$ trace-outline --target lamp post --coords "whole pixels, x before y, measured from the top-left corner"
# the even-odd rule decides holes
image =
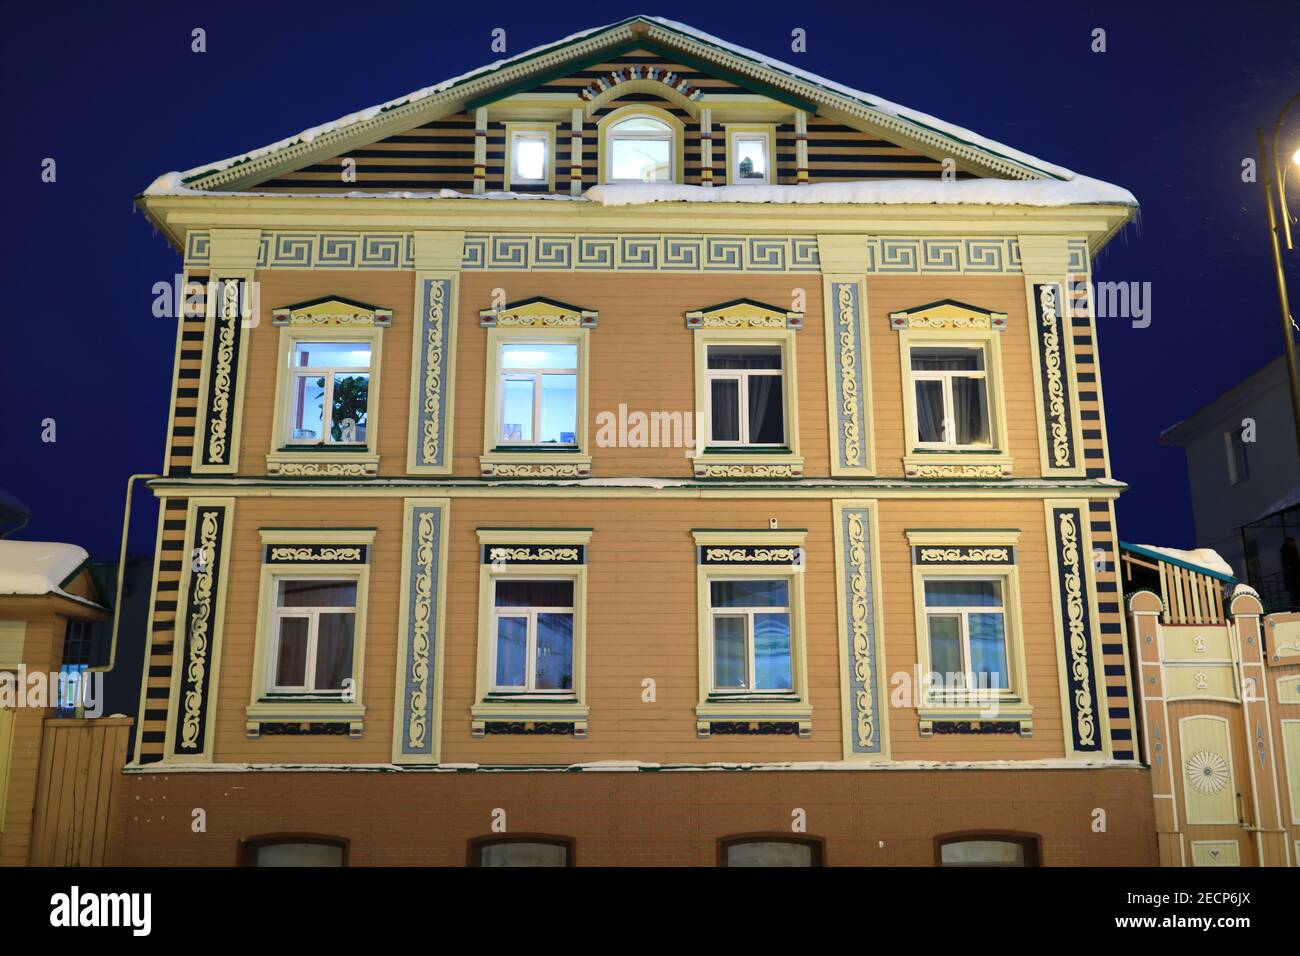
[[[1298,453],[1300,453],[1300,377],[1297,372],[1297,360],[1277,223],[1278,215],[1274,208],[1273,195],[1278,168],[1277,155],[1278,138],[1284,118],[1294,105],[1300,102],[1300,93],[1285,103],[1275,122],[1271,139],[1266,150],[1263,129],[1257,129],[1257,137],[1261,161],[1264,165],[1264,181],[1269,230],[1280,308],[1293,417]],[[1280,178],[1276,184],[1283,232],[1287,250],[1293,249],[1289,213],[1286,201],[1285,184],[1286,168],[1282,167]],[[1293,163],[1300,166],[1300,148],[1291,158]]]

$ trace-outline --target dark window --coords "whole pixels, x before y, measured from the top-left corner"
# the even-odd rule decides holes
[[[777,835],[756,834],[747,836],[725,838],[719,841],[719,865],[730,867],[815,867],[824,865],[824,846],[822,841],[816,838],[801,839]]]
[[[254,867],[341,867],[347,864],[348,843],[345,839],[314,834],[299,834],[287,833],[241,840],[239,850],[239,865]]]
[[[1029,867],[1038,866],[1038,842],[1036,837],[1022,834],[990,833],[967,833],[941,837],[937,841],[937,865],[948,867]]]
[[[1246,449],[1241,430],[1236,430],[1225,433],[1225,445],[1227,456],[1228,476],[1229,484],[1234,485],[1246,479],[1249,475],[1249,466]]]
[[[481,867],[562,867],[574,865],[573,840],[566,838],[549,836],[515,835],[508,838],[482,838],[470,841],[470,865]]]

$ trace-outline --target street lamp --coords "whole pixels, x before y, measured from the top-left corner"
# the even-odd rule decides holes
[[[1264,165],[1264,179],[1269,230],[1279,299],[1292,408],[1298,451],[1300,453],[1300,378],[1297,373],[1297,360],[1284,272],[1273,198],[1276,171],[1278,166],[1278,139],[1284,119],[1293,106],[1300,102],[1300,93],[1285,103],[1275,122],[1269,149],[1265,149],[1263,129],[1257,129],[1257,138],[1261,160]],[[1286,200],[1285,179],[1287,170],[1284,166],[1277,186],[1278,202],[1287,250],[1294,249],[1291,232],[1291,219]],[[1292,156],[1292,163],[1300,165],[1300,148]]]

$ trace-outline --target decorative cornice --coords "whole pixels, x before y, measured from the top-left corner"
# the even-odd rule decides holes
[[[910,330],[995,331],[1005,331],[1007,324],[1007,314],[988,311],[949,299],[890,313],[890,326],[896,331]]]
[[[504,306],[499,309],[485,309],[479,311],[480,327],[527,328],[596,328],[598,320],[597,312],[543,297],[535,297]]]
[[[684,314],[687,328],[693,330],[737,330],[744,329],[767,330],[803,329],[804,313],[783,310],[751,299],[739,299]]]
[[[297,327],[326,327],[330,326],[351,327],[388,327],[392,323],[392,310],[371,306],[341,297],[326,297],[295,305],[272,309],[273,325]]]

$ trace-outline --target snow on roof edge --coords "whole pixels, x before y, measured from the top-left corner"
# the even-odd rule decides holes
[[[300,143],[310,143],[323,134],[363,122],[390,110],[421,100],[467,81],[556,48],[638,20],[654,23],[758,64],[857,101],[867,106],[915,125],[925,127],[962,143],[1066,181],[1082,178],[1077,173],[928,114],[910,109],[880,97],[845,85],[729,42],[683,23],[662,17],[639,15],[574,33],[555,41],[533,47],[512,57],[501,59],[424,88],[304,130],[297,134],[235,156],[158,177],[150,189],[165,177],[178,176],[185,182],[228,169]]]
[[[79,546],[65,543],[21,541],[5,539],[0,541],[0,595],[40,596],[61,592],[63,583],[89,559],[89,552]]]
[[[1232,567],[1213,549],[1208,548],[1186,549],[1179,549],[1143,544],[1131,544],[1129,546],[1164,556],[1178,562],[1204,569],[1220,576],[1236,578],[1236,574]]]
[[[179,172],[162,175],[144,191],[143,196],[196,196],[230,198],[406,199],[413,200],[469,199],[591,203],[611,207],[667,203],[761,204],[774,205],[995,205],[1049,207],[1084,205],[1119,205],[1137,208],[1138,202],[1130,191],[1081,175],[1070,181],[977,179],[953,181],[933,180],[864,180],[851,182],[769,186],[741,185],[711,187],[673,184],[619,184],[595,186],[579,197],[559,194],[527,194],[511,192],[464,193],[453,190],[327,193],[215,192],[184,186]]]

